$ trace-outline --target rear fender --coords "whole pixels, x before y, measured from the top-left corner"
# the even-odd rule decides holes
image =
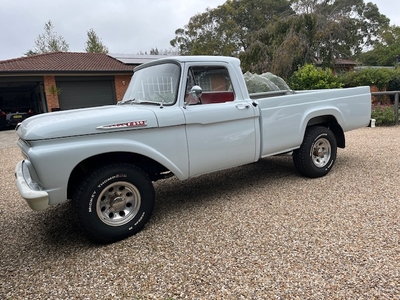
[[[327,109],[312,111],[305,115],[302,122],[302,136],[304,137],[307,127],[312,126],[321,125],[319,126],[324,126],[330,129],[335,135],[338,147],[343,148],[345,147],[345,137],[343,129],[341,124],[344,124],[344,119],[340,111],[337,109],[331,108],[333,109]]]

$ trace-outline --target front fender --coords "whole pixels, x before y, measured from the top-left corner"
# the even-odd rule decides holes
[[[43,141],[35,143],[26,153],[39,179],[40,183],[49,194],[49,205],[59,204],[67,199],[67,186],[70,175],[76,166],[88,158],[105,153],[118,152],[126,152],[138,154],[145,156],[159,163],[164,166],[176,175],[179,179],[183,180],[188,178],[188,157],[186,139],[183,127],[180,131],[175,127],[159,129],[134,131],[136,133],[128,132],[123,132],[108,134],[100,134],[68,138]]]

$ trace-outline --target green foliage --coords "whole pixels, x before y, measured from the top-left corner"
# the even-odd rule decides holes
[[[103,44],[101,40],[97,35],[93,29],[91,29],[87,31],[87,38],[85,51],[91,53],[108,53],[108,48]]]
[[[59,52],[57,51],[65,52],[69,51],[69,46],[66,42],[62,36],[58,36],[54,30],[54,26],[50,20],[44,25],[45,32],[44,34],[40,34],[35,41],[35,46],[33,50],[29,50],[24,54],[28,56],[36,54],[48,53],[53,52]]]
[[[55,52],[69,52],[69,46],[66,42],[63,37],[58,35],[54,30],[54,26],[52,22],[48,21],[45,25],[45,33],[39,35],[35,41],[35,45],[34,49],[29,49],[24,55],[29,56],[39,54]],[[87,33],[88,38],[86,42],[86,47],[84,51],[94,53],[108,53],[108,49],[102,42],[92,28]]]
[[[298,65],[314,62],[315,56],[315,52],[311,45],[315,44],[314,37],[317,25],[315,15],[312,14],[308,15],[293,15],[286,18],[278,19],[271,23],[265,28],[258,31],[251,36],[252,42],[248,48],[243,52],[239,56],[242,61],[242,66],[243,70],[258,73],[263,73],[267,71],[277,74],[281,77],[286,78],[290,77],[297,68]]]
[[[157,47],[155,48],[151,48],[150,53],[150,55],[160,55],[160,52]]]
[[[214,9],[207,9],[205,13],[197,14],[190,18],[189,23],[182,28],[176,30],[174,39],[170,41],[171,46],[178,48],[183,55],[189,55],[208,54],[238,56],[243,51],[249,47],[251,40],[250,38],[252,34],[264,28],[278,19],[293,14],[289,1],[285,0],[227,0],[225,3]]]
[[[393,73],[393,75],[388,83],[386,90],[389,91],[400,91],[400,70],[398,67]]]
[[[317,0],[313,1],[305,0],[227,0],[224,4],[192,17],[187,25],[176,30],[175,37],[170,43],[184,55],[208,54],[219,55],[239,56],[242,62],[243,72],[261,73],[270,72],[287,79],[296,71],[298,65],[314,62],[316,54],[324,67],[333,67],[337,58],[350,58],[367,47],[373,46],[380,37],[381,29],[389,26],[390,20],[380,13],[376,5],[370,2],[366,3],[362,0],[337,0],[329,1]]]
[[[381,91],[386,90],[390,81],[395,77],[396,71],[391,69],[383,68],[367,68],[362,70],[354,72],[350,72],[342,75],[340,78],[343,83],[345,87],[368,86],[375,86]]]
[[[50,93],[50,94],[55,96],[56,95],[60,95],[62,91],[61,89],[56,87],[57,86],[51,85],[48,89],[48,93]]]
[[[295,90],[308,90],[317,89],[338,88],[342,87],[342,84],[338,77],[334,75],[330,69],[317,69],[314,65],[310,64],[306,64],[293,74],[289,79],[288,83],[291,88]]]
[[[384,125],[393,125],[395,121],[395,115],[394,111],[393,106],[377,104],[372,106],[371,117],[371,118],[376,120],[376,124],[377,126]]]
[[[384,27],[379,33],[379,39],[375,44],[373,49],[357,56],[358,60],[362,61],[364,65],[371,66],[393,66],[399,63],[400,57],[400,27],[396,26],[389,27]]]

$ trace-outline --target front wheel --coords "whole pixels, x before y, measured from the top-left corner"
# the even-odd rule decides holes
[[[107,243],[114,242],[130,236],[141,230],[150,217],[153,211],[155,195],[153,186],[147,174],[140,169],[130,164],[110,164],[94,171],[84,179],[76,190],[73,201],[79,221],[85,234],[92,240],[96,242]]]
[[[337,149],[337,145],[335,136],[331,130],[325,127],[319,126],[307,128],[303,142],[299,149],[295,150],[293,154],[293,159],[296,169],[304,176],[314,178],[325,176],[332,168],[336,159]]]

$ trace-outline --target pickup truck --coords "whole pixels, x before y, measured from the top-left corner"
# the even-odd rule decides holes
[[[162,58],[136,67],[123,99],[115,105],[47,113],[35,116],[25,120],[17,126],[18,144],[24,157],[15,167],[16,185],[21,195],[33,210],[42,210],[71,199],[83,231],[93,241],[105,243],[114,242],[128,237],[141,230],[152,214],[155,198],[153,181],[174,176],[181,180],[254,162],[266,157],[281,154],[292,154],[295,167],[301,175],[312,178],[324,176],[331,170],[335,162],[338,147],[345,148],[345,137],[344,132],[369,125],[371,113],[371,97],[369,87],[363,87],[295,92],[290,90],[251,94],[248,93],[238,59],[230,57],[196,56]]]

